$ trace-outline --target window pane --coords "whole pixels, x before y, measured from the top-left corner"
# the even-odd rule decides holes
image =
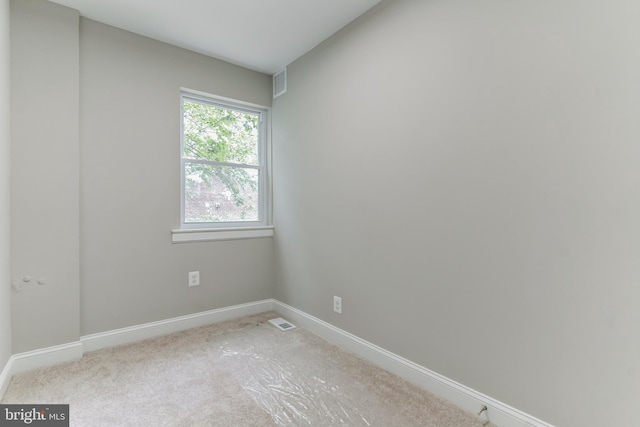
[[[258,169],[235,167],[207,165],[185,162],[185,223],[216,222],[259,221],[259,176]]]
[[[259,118],[258,114],[242,112],[189,101],[185,99],[183,103],[184,149],[183,157],[191,159],[208,160],[209,161],[258,165],[258,138]]]

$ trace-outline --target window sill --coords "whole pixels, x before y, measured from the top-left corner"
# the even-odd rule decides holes
[[[267,238],[273,237],[274,233],[274,226],[266,226],[264,227],[236,228],[180,229],[176,230],[172,230],[172,243],[178,243],[201,242],[223,240],[239,240],[244,239]]]

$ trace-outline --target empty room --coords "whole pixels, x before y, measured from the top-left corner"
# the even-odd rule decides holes
[[[637,426],[640,422],[640,2],[633,0],[244,0],[228,2],[217,0],[0,0],[0,425],[116,425],[217,426],[342,425],[458,427],[564,427]]]

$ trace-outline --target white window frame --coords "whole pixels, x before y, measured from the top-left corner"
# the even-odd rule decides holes
[[[172,230],[172,243],[180,243],[198,241],[243,239],[269,237],[273,236],[271,205],[271,166],[270,127],[270,109],[264,106],[248,103],[182,88],[180,94],[180,229]],[[184,157],[184,100],[204,104],[225,109],[229,109],[259,115],[258,166],[252,168],[258,169],[259,181],[258,221],[240,221],[189,223],[185,222],[185,163],[194,161]],[[208,164],[221,164],[215,162],[197,161]],[[227,166],[235,166],[233,163]]]

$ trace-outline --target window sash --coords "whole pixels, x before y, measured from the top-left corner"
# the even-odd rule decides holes
[[[212,98],[185,92],[181,92],[181,113],[180,122],[181,126],[180,147],[181,171],[181,204],[180,208],[181,228],[185,229],[204,228],[226,228],[267,226],[269,222],[269,193],[267,163],[268,159],[267,140],[267,133],[265,119],[267,112],[265,108],[247,106],[230,101]],[[185,172],[188,163],[195,164],[209,165],[213,167],[225,167],[258,170],[258,221],[222,221],[200,222],[186,222],[185,214],[186,194],[186,179]],[[229,162],[219,162],[201,159],[193,159],[184,156],[185,135],[184,130],[184,101],[202,104],[243,113],[258,115],[258,165]]]

